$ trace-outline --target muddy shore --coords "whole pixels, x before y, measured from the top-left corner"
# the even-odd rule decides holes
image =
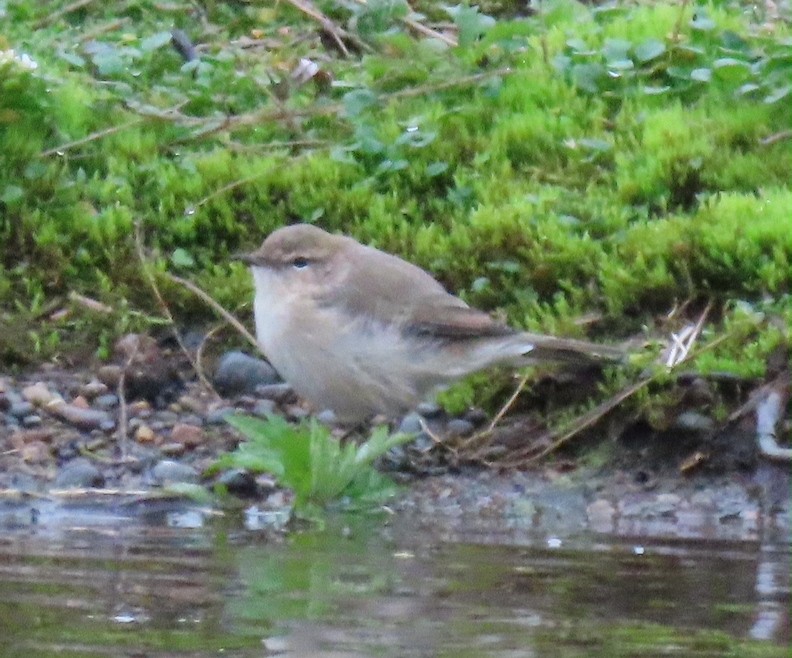
[[[0,378],[0,501],[15,514],[27,505],[69,505],[88,500],[131,500],[158,497],[174,485],[195,484],[211,489],[217,484],[252,507],[287,512],[291,498],[268,476],[255,477],[239,470],[207,475],[207,471],[220,454],[234,449],[242,438],[225,422],[226,415],[237,412],[264,417],[275,412],[296,421],[310,414],[266,363],[233,351],[220,357],[209,380],[201,381],[178,356],[145,336],[134,336],[119,344],[116,364],[66,369],[51,364]],[[769,526],[789,537],[789,465],[759,458],[752,429],[736,425],[725,433],[703,435],[700,427],[665,435],[629,433],[604,448],[607,458],[596,466],[583,460],[552,459],[528,470],[482,468],[441,459],[417,472],[395,459],[383,466],[405,485],[390,509],[454,532],[570,532],[590,530],[615,535],[715,536],[742,540],[756,538]],[[438,432],[469,432],[488,420],[481,411],[450,419],[431,404],[418,409]],[[402,430],[421,430],[415,413],[402,420]],[[689,457],[706,451],[708,457],[699,469]]]

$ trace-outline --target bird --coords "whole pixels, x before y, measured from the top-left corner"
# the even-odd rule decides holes
[[[273,230],[257,250],[237,256],[251,268],[254,285],[254,316],[257,342],[272,365],[297,394],[318,410],[331,409],[340,423],[359,424],[380,414],[392,419],[413,409],[434,392],[467,375],[500,364],[523,366],[552,361],[583,366],[624,359],[624,352],[618,347],[519,331],[470,306],[444,288],[430,273],[407,261],[343,235],[333,234],[311,224],[294,224]]]

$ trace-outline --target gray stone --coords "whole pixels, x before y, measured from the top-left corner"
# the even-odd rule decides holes
[[[225,472],[218,478],[217,483],[222,486],[230,493],[238,496],[247,497],[254,497],[258,495],[259,491],[258,485],[254,476],[248,472],[242,469],[232,469]]]
[[[79,393],[88,399],[92,399],[105,394],[108,393],[108,389],[107,385],[95,379],[94,379],[79,388]]]
[[[8,415],[15,417],[21,420],[26,416],[30,415],[34,410],[34,406],[32,403],[22,400],[12,400],[7,411]]]
[[[278,374],[272,366],[264,360],[255,358],[239,351],[230,351],[223,355],[219,362],[214,375],[214,384],[219,393],[229,396],[255,392],[257,386],[274,384],[280,381]]]
[[[336,425],[337,421],[336,414],[330,409],[326,409],[315,415],[316,420],[324,425],[332,427]]]
[[[258,385],[255,390],[256,395],[260,398],[270,400],[280,404],[295,401],[296,396],[291,386],[285,383],[277,383],[279,384]]]
[[[706,433],[711,432],[715,430],[715,423],[713,419],[701,413],[694,411],[685,411],[676,418],[675,426],[679,429],[687,431]]]
[[[474,429],[474,425],[470,421],[463,419],[456,418],[449,421],[446,426],[447,433],[454,437],[464,437],[470,435]]]
[[[106,410],[112,409],[116,407],[119,403],[118,397],[113,394],[104,394],[96,397],[93,401],[93,406],[99,409]]]
[[[274,413],[276,408],[276,403],[273,401],[268,399],[264,399],[256,402],[251,411],[254,415],[262,417],[268,417]]]
[[[175,483],[196,483],[198,480],[198,472],[191,466],[170,460],[162,460],[157,463],[152,470],[151,474],[156,483],[163,485]]]
[[[442,413],[442,409],[437,403],[433,402],[422,402],[417,406],[416,411],[422,416],[426,418],[433,418],[438,416]]]
[[[227,417],[236,411],[230,407],[221,407],[207,413],[205,420],[206,424],[211,425],[220,425],[225,424]]]
[[[398,428],[398,433],[411,434],[419,434],[423,429],[421,416],[415,412],[411,412],[403,418]]]
[[[74,488],[94,488],[104,486],[104,477],[97,467],[87,459],[83,458],[76,458],[62,467],[55,480],[54,487],[63,489]]]
[[[38,427],[42,422],[42,417],[36,414],[33,414],[26,416],[22,419],[22,423],[24,427]]]
[[[88,408],[88,409],[60,401],[59,403],[48,405],[48,410],[54,415],[74,426],[84,430],[101,429],[104,431],[111,429],[115,426],[115,421],[104,411]]]

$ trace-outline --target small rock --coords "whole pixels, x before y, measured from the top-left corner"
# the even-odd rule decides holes
[[[26,415],[22,420],[22,425],[27,428],[36,427],[42,424],[42,417],[36,414]]]
[[[296,404],[290,404],[284,410],[288,418],[293,421],[300,421],[308,417],[310,414],[306,409]]]
[[[186,452],[186,448],[184,444],[176,442],[168,442],[160,445],[160,450],[163,455],[170,457],[177,457],[182,455]]]
[[[97,467],[91,462],[84,458],[78,458],[69,462],[63,467],[62,467],[55,480],[54,487],[63,489],[74,488],[95,488],[104,486],[104,477]]]
[[[465,437],[470,435],[474,430],[474,425],[469,421],[464,419],[455,418],[447,422],[446,429],[449,435],[453,437]]]
[[[152,408],[148,401],[142,400],[137,400],[127,406],[129,416],[144,418],[151,416],[152,412]]]
[[[114,408],[119,405],[119,400],[117,396],[113,394],[108,393],[106,394],[100,395],[94,398],[93,403],[94,407],[104,410],[109,410]]]
[[[103,366],[98,370],[97,375],[98,379],[110,389],[115,390],[117,387],[121,377],[122,372],[122,368],[117,365],[111,364]]]
[[[268,417],[274,413],[276,408],[276,404],[273,400],[264,399],[256,402],[251,411],[255,415],[261,417]]]
[[[151,472],[153,479],[158,483],[162,485],[181,482],[194,483],[198,482],[198,472],[190,466],[170,460],[162,460],[155,465]]]
[[[137,427],[135,434],[135,440],[140,443],[151,443],[155,441],[156,436],[153,430],[148,426],[144,424]]]
[[[79,395],[73,399],[71,403],[73,406],[81,408],[86,409],[90,408],[90,405],[85,397]]]
[[[437,403],[433,402],[422,402],[417,406],[416,410],[419,414],[425,418],[433,418],[438,416],[442,413],[442,409]]]
[[[210,411],[206,416],[205,422],[210,425],[220,425],[225,424],[227,416],[234,413],[234,409],[230,407],[220,407],[220,408]]]
[[[296,401],[296,395],[290,385],[285,383],[259,385],[255,387],[255,394],[260,398],[273,401],[279,404]]]
[[[100,429],[105,430],[115,428],[115,422],[106,412],[92,409],[86,409],[69,404],[59,400],[56,404],[49,404],[47,408],[52,414],[73,425],[84,430]]]
[[[706,433],[711,432],[715,430],[715,422],[708,416],[698,412],[690,410],[682,413],[677,416],[675,423],[676,428],[686,431]]]
[[[37,406],[45,406],[59,397],[50,391],[45,384],[41,382],[33,384],[22,389],[22,395],[25,400],[30,403]]]
[[[171,432],[171,440],[178,443],[186,447],[193,448],[203,444],[204,442],[204,433],[203,428],[185,423],[177,423],[173,428]]]
[[[54,434],[53,428],[41,428],[39,429],[31,429],[18,431],[10,436],[11,445],[18,449],[24,445],[36,441],[43,441],[47,442],[51,440]]]
[[[20,400],[11,403],[7,414],[16,418],[21,419],[30,414],[34,411],[34,406],[31,402]]]
[[[189,395],[183,395],[178,399],[178,403],[183,410],[191,412],[194,414],[203,414],[205,411],[205,404],[201,401]]]
[[[252,357],[240,351],[230,351],[223,355],[220,359],[214,375],[214,385],[221,394],[229,396],[255,392],[258,386],[275,384],[280,381],[280,377],[272,366],[264,360]]]
[[[337,419],[336,415],[332,409],[326,409],[315,415],[316,420],[326,426],[331,427],[337,425]]]
[[[218,478],[217,483],[222,486],[230,493],[242,497],[256,497],[260,491],[255,477],[247,471],[240,469],[232,469],[225,472]]]
[[[478,426],[486,422],[489,418],[486,412],[482,409],[474,407],[470,409],[465,413],[464,418],[468,421],[474,424],[474,426]]]
[[[45,443],[41,441],[31,441],[23,446],[20,450],[21,455],[23,460],[28,463],[43,463],[48,461],[51,455],[49,446]]]
[[[410,412],[402,420],[398,428],[398,433],[411,434],[417,434],[423,430],[421,416],[415,412]]]
[[[90,400],[92,400],[97,397],[108,393],[108,386],[97,379],[94,379],[80,387],[79,391],[81,395]]]

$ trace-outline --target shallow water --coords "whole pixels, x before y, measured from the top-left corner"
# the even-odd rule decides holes
[[[497,536],[482,534],[450,540],[407,518],[331,518],[325,529],[283,534],[252,529],[251,519],[219,517],[196,508],[175,507],[168,503],[118,506],[36,505],[5,506],[0,515],[0,655],[5,656],[359,656],[622,656],[645,655],[715,656],[788,655],[790,546],[785,533],[766,528],[761,539],[753,541],[628,539],[595,534]]]

